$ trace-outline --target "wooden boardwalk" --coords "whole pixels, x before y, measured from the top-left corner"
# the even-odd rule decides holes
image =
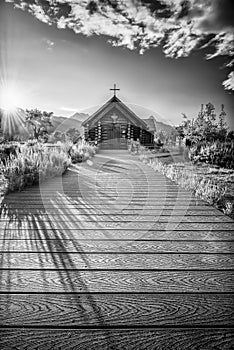
[[[7,196],[2,203],[0,229],[1,264],[0,277],[1,308],[0,317],[0,349],[153,349],[177,350],[190,349],[234,349],[234,336],[232,328],[234,321],[234,226],[232,220],[204,202],[195,198],[190,194],[124,151],[109,152],[104,150],[90,162],[72,167],[64,176],[45,183],[38,188],[34,187]]]

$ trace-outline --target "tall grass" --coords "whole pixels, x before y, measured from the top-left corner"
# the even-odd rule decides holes
[[[72,163],[75,163],[85,161],[94,156],[97,150],[97,147],[94,145],[92,145],[87,142],[83,140],[78,143],[74,145],[70,148],[69,153],[71,157]]]
[[[33,146],[28,146],[24,145],[15,150],[15,154],[11,154],[4,162],[0,160],[0,171],[1,173],[7,181],[7,191],[9,192],[23,189],[24,187],[39,183],[40,181],[63,174],[71,162],[68,154],[59,148],[55,149],[49,149],[41,144],[37,144]]]
[[[44,144],[36,142],[29,142],[23,145],[19,143],[12,145],[2,145],[1,148],[3,157],[0,160],[0,193],[17,191],[21,190],[25,187],[44,181],[49,178],[61,175],[64,173],[70,164],[87,160],[95,154],[97,149],[96,146],[90,144],[85,141],[81,141],[77,144],[68,141],[64,143],[60,142],[56,144]]]
[[[172,163],[168,164],[164,163],[157,158],[153,158],[148,151],[144,151],[139,155],[140,160],[149,165],[153,169],[161,173],[176,183],[181,187],[191,191],[195,196],[206,201],[210,204],[215,206],[234,219],[234,192],[230,193],[230,184],[233,184],[234,180],[234,175],[231,170],[223,169],[215,169],[214,173],[209,167],[201,167],[195,166],[190,163]]]

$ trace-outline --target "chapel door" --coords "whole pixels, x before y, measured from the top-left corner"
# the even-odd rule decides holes
[[[113,124],[111,130],[111,148],[115,149],[119,149],[120,147],[120,142],[121,134],[120,125],[118,124]]]
[[[102,139],[101,148],[104,149],[127,149],[127,143],[126,134],[127,132],[126,125],[114,123],[105,123],[107,124],[103,124],[102,131]]]

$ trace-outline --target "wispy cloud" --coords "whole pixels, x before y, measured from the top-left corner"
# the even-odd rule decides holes
[[[55,44],[52,40],[45,38],[43,40],[45,43],[47,47],[47,50],[52,51],[53,48]]]
[[[204,47],[204,41],[207,46],[213,48],[213,53],[205,58],[210,59],[219,56],[230,58],[227,62],[228,67],[233,65],[231,57],[234,53],[234,31],[232,14],[234,5],[233,0],[120,0],[84,0],[80,1],[66,0],[5,0],[9,2],[13,2],[16,7],[28,11],[41,21],[50,24],[56,24],[60,29],[71,28],[74,32],[90,36],[95,34],[108,36],[113,46],[124,46],[132,50],[137,48],[142,55],[148,48],[161,46],[166,56],[176,58],[189,56],[192,51]],[[233,80],[228,79],[229,83],[224,83],[225,88],[234,90]]]
[[[61,107],[60,108],[61,111],[72,112],[78,112],[76,111],[79,109],[75,108],[66,107],[63,106]]]
[[[234,90],[234,72],[231,72],[230,74],[229,72],[228,79],[223,82],[224,88],[227,90]]]

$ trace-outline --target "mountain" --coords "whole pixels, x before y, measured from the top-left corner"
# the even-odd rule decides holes
[[[86,120],[89,116],[88,114],[76,112],[76,113],[69,117],[57,116],[53,115],[51,120],[53,125],[50,129],[49,134],[55,131],[66,132],[69,128],[74,128],[78,129],[81,135],[83,134],[82,122]],[[4,128],[11,131],[10,133],[16,135],[22,135],[26,138],[26,130],[24,126],[25,114],[24,109],[18,108],[16,113],[12,113],[7,116],[6,122],[2,120],[2,124],[1,121],[2,117],[5,112],[0,108],[0,130],[1,128],[1,123]],[[155,131],[159,132],[161,131],[169,135],[176,130],[172,126],[162,122],[158,121],[154,116],[150,116],[148,119],[142,118],[148,126],[150,131]]]
[[[162,131],[166,133],[167,134],[172,134],[170,133],[175,132],[175,128],[172,126],[168,124],[166,124],[162,122],[156,120],[156,128],[158,131]]]
[[[52,120],[53,127],[50,132],[54,132],[56,129],[56,131],[65,132],[70,128],[75,128],[79,130],[82,135],[83,133],[83,129],[81,125],[83,121],[89,117],[87,114],[81,113],[76,113],[70,117],[54,116],[53,116],[51,122]]]
[[[89,116],[89,114],[76,112],[76,113],[69,117],[53,116],[52,121],[55,131],[55,129],[59,131],[64,132],[70,128],[75,128],[79,130],[81,134],[83,133],[82,122],[86,120]],[[175,128],[170,125],[159,121],[153,116],[148,117],[150,118],[145,119],[141,118],[145,121],[148,126],[150,131],[155,131],[159,132],[161,131],[169,135],[173,132],[175,132]]]
[[[3,131],[3,127],[5,132],[15,136],[18,135],[24,138],[28,138],[29,135],[24,125],[25,117],[25,111],[19,107],[14,113],[8,113],[0,108],[0,131]],[[89,117],[88,115],[83,113],[75,113],[75,115],[71,117],[66,117],[52,115],[51,121],[53,126],[48,130],[50,134],[55,131],[65,132],[71,128],[75,128],[79,130],[82,135],[83,133],[83,129],[81,125],[82,121]],[[6,117],[3,116],[6,115]]]
[[[85,113],[80,113],[76,112],[75,114],[70,117],[71,118],[82,122],[89,118],[89,114]]]
[[[145,121],[149,128],[149,131],[152,131],[161,132],[161,131],[166,134],[169,135],[174,132],[175,132],[175,128],[174,127],[170,125],[157,120],[154,116],[150,116],[150,117],[146,119],[142,119]]]

